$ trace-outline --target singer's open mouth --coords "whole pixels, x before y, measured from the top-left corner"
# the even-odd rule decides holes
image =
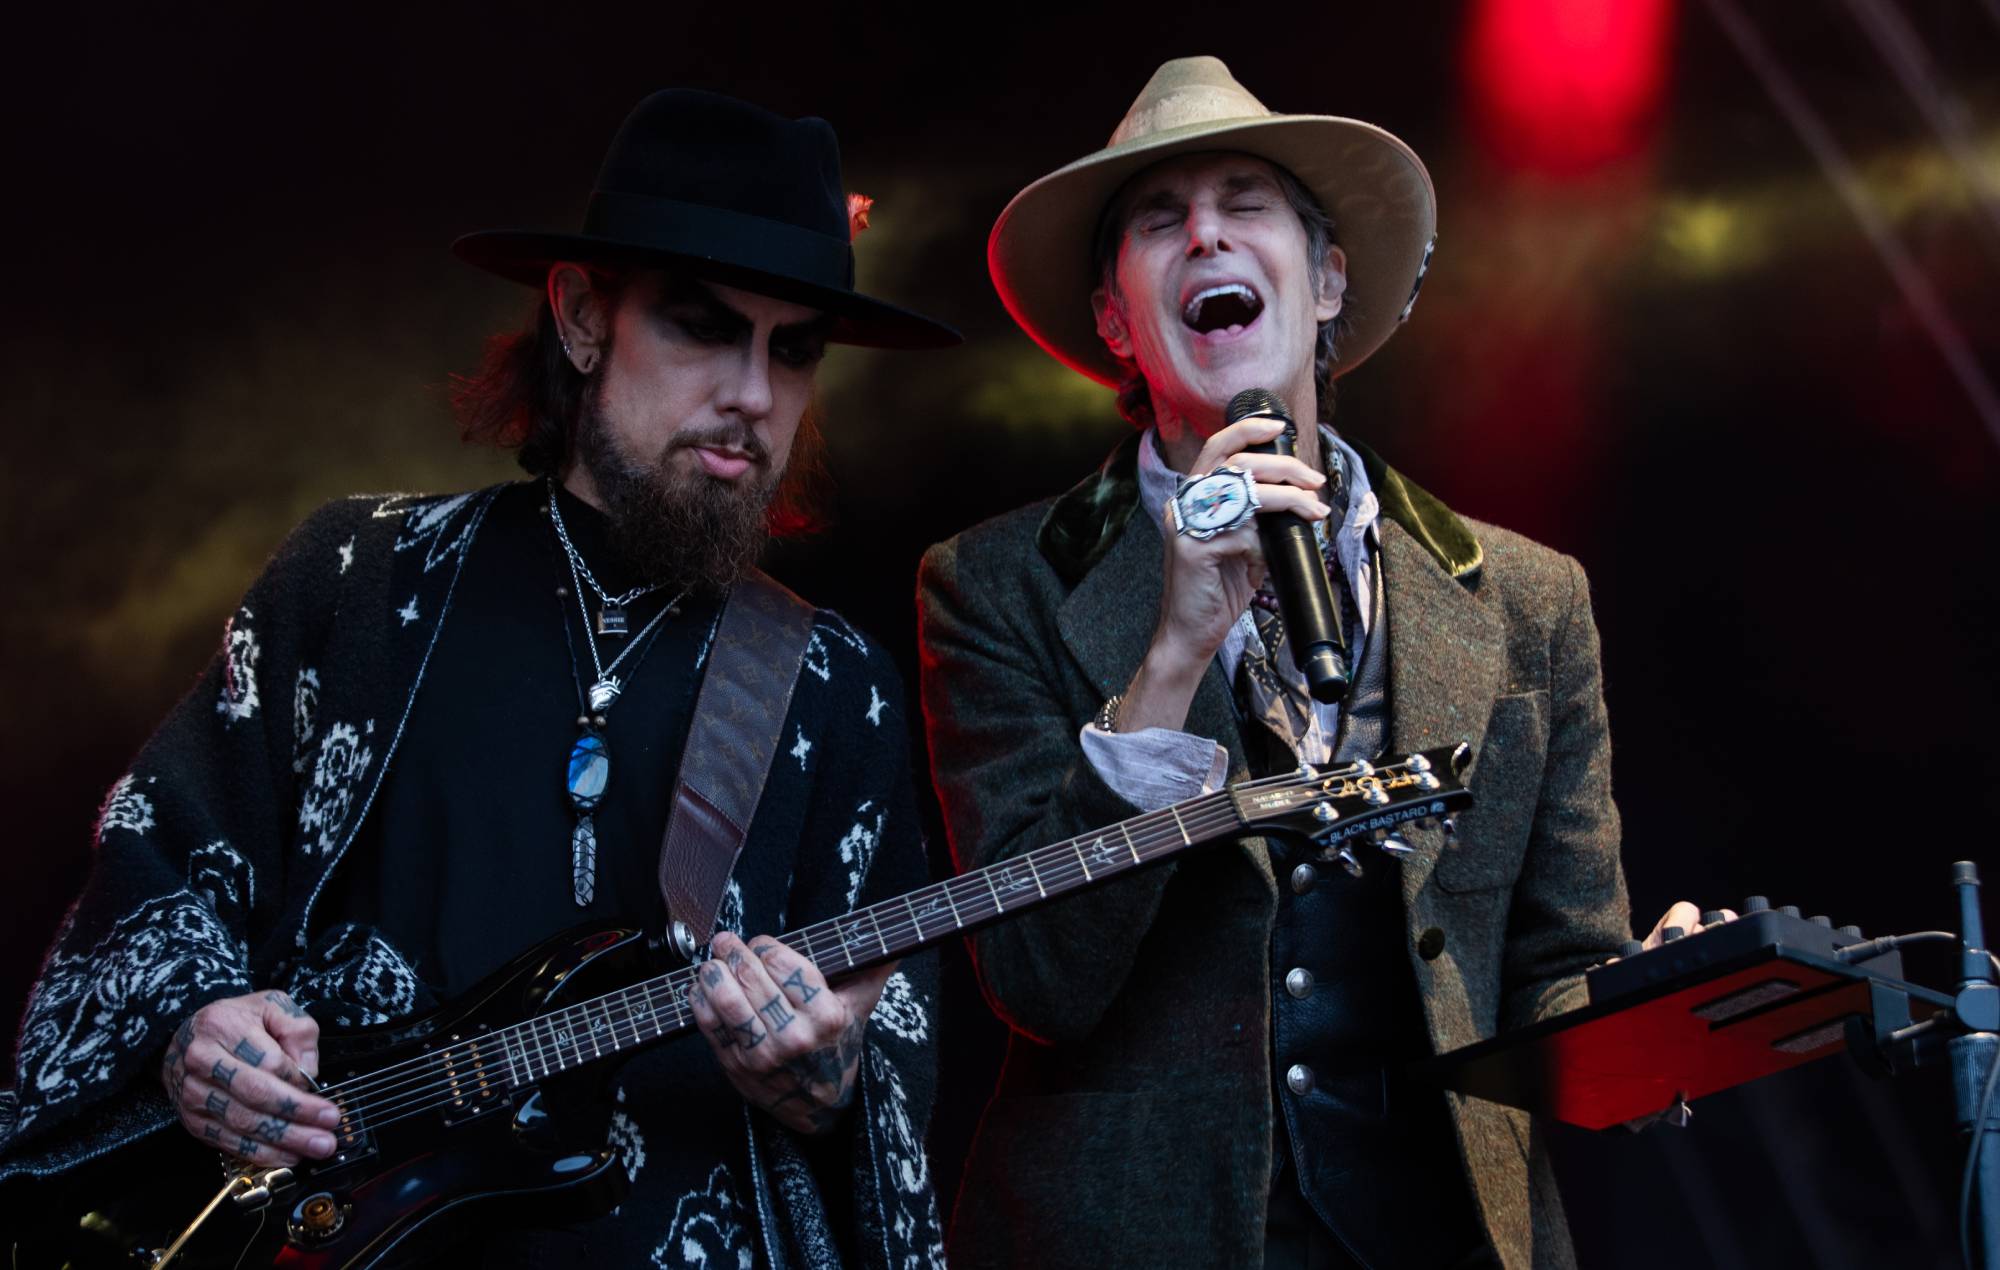
[[[1227,282],[1205,286],[1186,299],[1182,311],[1183,324],[1200,334],[1238,331],[1251,325],[1261,313],[1264,302],[1250,286],[1240,282]]]

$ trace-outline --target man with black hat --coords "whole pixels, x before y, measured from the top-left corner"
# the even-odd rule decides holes
[[[1429,259],[1436,220],[1431,181],[1414,152],[1382,129],[1345,118],[1273,115],[1210,57],[1163,65],[1103,149],[1031,184],[1002,211],[988,243],[992,279],[1014,318],[1048,353],[1116,391],[1136,433],[1071,492],[979,525],[926,554],[920,580],[925,709],[937,786],[960,865],[981,867],[1246,777],[1470,742],[1475,802],[1449,843],[1442,829],[1410,829],[1407,856],[1325,861],[1255,838],[1193,854],[978,934],[974,953],[989,998],[1013,1028],[1005,1070],[969,1157],[952,1227],[954,1259],[974,1265],[1558,1266],[1572,1260],[1542,1138],[1522,1112],[1405,1083],[1405,1064],[1582,1003],[1582,970],[1616,951],[1628,928],[1595,629],[1578,564],[1498,527],[1466,521],[1330,426],[1334,378],[1362,364],[1407,318]],[[1314,523],[1351,662],[1345,696],[1315,700],[1290,655],[1253,524],[1257,505]],[[1262,416],[1228,424],[1224,405],[1250,388],[1275,393],[1296,412],[1297,458],[1248,451],[1283,430]],[[1230,480],[1255,490],[1225,518],[1201,500]]]
[[[498,1242],[478,1256],[543,1264],[909,1264],[933,1261],[941,1240],[922,1144],[934,1076],[933,965],[922,957],[836,981],[772,936],[904,892],[925,880],[896,667],[834,613],[808,607],[753,568],[769,522],[791,507],[780,482],[809,434],[814,374],[828,342],[917,349],[957,342],[950,328],[855,292],[851,211],[832,129],[709,94],[673,90],[646,99],[618,132],[578,234],[485,233],[459,240],[460,257],[543,294],[532,329],[497,341],[456,400],[468,436],[513,447],[534,480],[446,497],[366,497],[330,504],[294,531],[230,619],[221,652],[105,800],[90,883],[67,919],[26,1007],[14,1089],[0,1096],[0,1176],[45,1176],[156,1131],[182,1132],[243,1161],[278,1166],[331,1155],[343,1112],[315,1093],[320,1024],[377,1024],[459,995],[541,939],[580,923],[641,928],[700,962],[687,1002],[705,1039],[641,1050],[618,1071],[610,1132],[627,1193],[617,1212]],[[707,732],[710,684],[755,662],[737,643],[782,629],[795,642],[781,674],[724,703],[732,723]],[[669,823],[741,854],[678,856],[660,845]],[[763,725],[768,777],[729,766]],[[713,792],[749,774],[748,807]],[[482,1231],[516,1216],[486,1211]]]

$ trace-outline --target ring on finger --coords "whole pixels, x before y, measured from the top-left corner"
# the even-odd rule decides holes
[[[1176,534],[1204,540],[1235,530],[1250,522],[1261,505],[1254,482],[1243,468],[1225,464],[1204,475],[1191,477],[1181,482],[1170,503]]]

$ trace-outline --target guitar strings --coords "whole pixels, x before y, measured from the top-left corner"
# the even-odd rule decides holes
[[[557,1073],[604,1056],[599,1040],[608,1036],[613,1054],[632,1042],[660,1039],[692,1026],[680,989],[691,985],[696,968],[689,967],[512,1025],[462,1045],[416,1056],[326,1090],[341,1106],[350,1136],[375,1131],[408,1116],[465,1099],[466,1080],[439,1067],[484,1067],[506,1089],[534,1084],[533,1063],[539,1058],[546,1079],[552,1050]],[[834,952],[848,952],[843,923],[851,933],[859,916],[867,914],[880,942],[917,937],[907,951],[952,932],[928,933],[914,912],[917,899],[944,896],[954,915],[954,930],[963,926],[955,887],[965,889],[977,920],[1006,913],[996,893],[982,894],[976,882],[992,883],[990,871],[1027,861],[1039,891],[1034,900],[1017,900],[1017,907],[1043,899],[1050,882],[1060,888],[1095,876],[1081,858],[1082,837],[1050,845],[811,926],[784,938],[785,943],[811,950],[806,954],[818,965],[827,956],[813,945],[830,936]],[[1189,845],[1200,845],[1241,825],[1232,793],[1300,781],[1298,773],[1253,780],[1167,809],[1137,816],[1094,836],[1100,848],[1116,828],[1141,858],[1129,867],[1118,852],[1105,855],[1103,871],[1120,872]],[[879,911],[901,900],[905,913],[885,923]],[[663,1008],[652,999],[664,990],[672,1022],[661,1022]],[[644,996],[644,1019],[633,1007]],[[593,1053],[582,1053],[582,1040],[590,1040]],[[614,1004],[623,1010],[623,1020],[612,1017]],[[1174,821],[1173,834],[1165,835],[1167,821]],[[1383,768],[1382,776],[1394,776],[1396,768]],[[602,1023],[589,1020],[595,1006]],[[1343,772],[1328,772],[1317,779],[1341,776]],[[1017,876],[1008,889],[1022,889]],[[530,1079],[519,1079],[524,1066]]]
[[[595,1006],[605,1022],[614,1054],[626,1044],[644,1039],[659,1039],[691,1025],[674,979],[692,983],[693,967],[528,1020],[466,1044],[474,1063],[484,1063],[489,1071],[509,1073],[501,1079],[509,1087],[532,1084],[533,1061],[541,1059],[545,1077],[551,1073],[548,1057],[551,1048],[556,1054],[555,1072],[604,1056],[593,1040],[593,1054],[584,1055],[574,1027],[566,1026]],[[329,1090],[328,1094],[367,1093],[343,1108],[355,1134],[371,1132],[403,1118],[460,1100],[465,1095],[454,1091],[453,1078],[436,1070],[454,1050],[422,1055]],[[864,913],[869,915],[881,940],[902,940],[913,933],[920,942],[933,938],[920,923],[907,914],[885,922],[872,910],[896,904],[896,898],[800,930],[784,942],[807,947],[829,935],[839,942],[839,926]],[[1065,841],[1026,855],[1055,855],[1048,867],[1035,870],[1046,888],[1051,882],[1060,888],[1080,877],[1094,876],[1075,858],[1078,844]],[[1241,823],[1233,812],[1221,817],[1191,809],[1180,821],[1189,827],[1188,838],[1203,842]],[[1004,906],[985,907],[992,896],[966,884],[982,880],[978,872],[947,880],[900,898],[912,901],[927,891],[944,891],[963,886],[978,903],[977,917],[1005,914]],[[644,993],[651,1020],[643,1020],[627,1006],[622,1022],[610,1014],[611,999]],[[1138,847],[1142,862],[1165,854],[1160,847],[1185,848],[1177,826],[1172,836],[1161,836]],[[521,1046],[520,1063],[527,1066],[531,1080],[517,1080],[515,1055],[506,1049],[504,1032],[518,1032],[526,1043]],[[409,1072],[404,1079],[384,1084],[379,1078],[395,1069],[422,1063],[431,1059],[431,1071]],[[674,1016],[671,1026],[659,1023],[660,1007],[650,999],[663,988],[669,991],[667,1004]],[[1112,871],[1121,871],[1124,855],[1111,856]],[[501,1042],[499,1062],[489,1050],[495,1041]],[[1152,813],[1128,823],[1159,817],[1166,813]],[[809,954],[816,963],[825,960],[825,954]],[[461,1092],[468,1084],[461,1076],[457,1088]],[[566,1062],[562,1047],[570,1047]],[[940,929],[937,939],[950,933]],[[471,1065],[454,1058],[460,1067]]]
[[[584,1033],[592,1042],[593,1053],[586,1056],[571,1024],[580,1018],[588,1025],[590,1007],[597,1007],[615,1054],[626,1044],[645,1039],[660,1039],[691,1024],[683,1008],[676,980],[692,981],[692,967],[514,1025],[504,1032],[518,1032],[524,1042],[518,1058],[532,1076],[532,1061],[541,1058],[544,1078],[549,1075],[548,1052],[555,1049],[557,1072],[604,1056],[593,1024]],[[410,1072],[407,1078],[384,1087],[378,1079],[350,1082],[359,1093],[361,1085],[370,1085],[369,1097],[357,1100],[347,1118],[358,1123],[354,1132],[371,1132],[410,1115],[461,1100],[456,1092],[435,1101],[426,1101],[428,1094],[453,1090],[452,1076],[433,1073],[428,1083],[423,1072]],[[837,941],[835,950],[844,951],[846,944],[840,941],[840,925],[844,920],[851,928],[857,915],[867,913],[877,930],[877,938],[885,942],[892,934],[899,942],[914,933],[918,944],[949,934],[941,929],[934,938],[914,916],[900,916],[885,925],[875,910],[905,899],[905,912],[913,911],[916,898],[928,891],[947,893],[980,877],[977,872],[946,881],[801,930],[784,941],[809,948],[820,938],[830,935]],[[1094,877],[1077,857],[1081,840],[1071,840],[1025,854],[1054,856],[1047,869],[1035,868],[1034,874],[1043,880],[1043,890],[1051,880],[1060,888],[1080,876]],[[502,1042],[500,1053],[508,1073],[501,1082],[510,1087],[533,1083],[519,1080],[515,1054],[506,1048],[504,1034],[497,1033],[467,1044],[475,1060],[500,1068],[486,1049],[495,1041]],[[1241,823],[1233,813],[1219,819],[1205,813],[1215,809],[1207,807],[1181,818],[1175,829],[1193,822],[1188,839],[1198,832],[1204,843]],[[1186,842],[1176,844],[1171,837],[1162,837],[1138,849],[1142,861],[1171,852],[1160,852],[1160,847],[1186,847]],[[671,1025],[659,1022],[660,1008],[651,999],[663,989],[668,991],[667,1005],[674,1015]],[[1001,915],[1007,910],[996,900],[990,914],[976,887],[966,887],[978,901],[976,916]],[[629,1000],[643,992],[648,1020],[643,1020],[632,1010]],[[401,1067],[431,1059],[434,1065],[452,1051],[438,1051],[394,1066]],[[611,1004],[617,998],[627,998],[623,1022],[612,1017]],[[817,963],[827,958],[815,948],[808,954]],[[1113,854],[1107,862],[1121,867],[1123,858]],[[1159,818],[1159,812],[1126,823]],[[568,1062],[560,1047],[569,1045]],[[650,1038],[643,1036],[649,1025],[654,1035]],[[1017,878],[1009,889],[1021,888]],[[378,1078],[392,1069],[372,1074]]]
[[[551,1074],[547,1056],[552,1048],[557,1056],[556,1072],[603,1056],[596,1025],[589,1022],[589,1009],[596,1006],[615,1054],[627,1043],[662,1038],[690,1025],[674,980],[692,981],[692,967],[519,1023],[466,1045],[474,1062],[483,1062],[496,1071],[503,1066],[487,1049],[498,1040],[501,1054],[507,1074],[500,1081],[509,1088],[532,1083],[533,1059],[541,1058],[544,1077]],[[452,1076],[435,1072],[436,1066],[454,1051],[439,1051],[397,1064],[328,1092],[365,1092],[371,1096],[356,1099],[346,1118],[357,1123],[354,1132],[369,1132],[412,1114],[460,1100],[461,1095],[454,1093],[427,1104],[426,1095],[453,1090]],[[854,918],[865,912],[877,928],[877,938],[885,942],[892,934],[899,942],[914,933],[919,944],[951,933],[940,930],[934,938],[914,916],[900,916],[885,925],[876,910],[904,900],[906,913],[914,909],[915,899],[929,891],[948,895],[955,908],[957,896],[949,894],[954,887],[965,887],[977,901],[976,918],[1006,913],[996,898],[990,911],[976,888],[964,885],[980,878],[981,871],[951,879],[803,929],[786,939],[786,943],[808,947],[829,934],[836,940],[835,951],[845,951],[839,929],[842,922],[855,926]],[[1094,877],[1077,857],[1081,840],[1069,840],[1015,858],[1015,862],[1041,855],[1055,856],[1047,868],[1034,869],[1044,888],[1051,881],[1061,888],[1081,876]],[[1216,809],[1206,806],[1181,817],[1176,827],[1192,824],[1188,838],[1198,832],[1203,842],[1241,824],[1233,812],[1219,820],[1208,813]],[[404,1079],[384,1085],[380,1078],[394,1069],[424,1062],[432,1059],[433,1072],[409,1072]],[[1186,842],[1176,843],[1172,837],[1162,837],[1139,848],[1141,861],[1164,854],[1159,847],[1186,847]],[[522,1041],[518,1062],[528,1068],[531,1080],[520,1081],[516,1055],[505,1046],[506,1032],[516,1032]],[[572,1024],[579,1018],[588,1025],[583,1036],[592,1041],[593,1053],[585,1056]],[[661,1008],[651,998],[666,989],[673,1023],[660,1023]],[[644,993],[649,1019],[642,1020],[631,1008],[630,999]],[[610,1014],[614,999],[622,997],[625,1017],[621,1022]],[[1133,818],[1129,825],[1172,815],[1164,812]],[[1108,861],[1120,873],[1123,858],[1113,854]],[[816,963],[827,959],[816,948],[809,954]],[[1283,783],[1293,777],[1266,778],[1269,783]],[[570,1052],[566,1060],[561,1047],[567,1043]],[[1018,877],[1009,889],[1020,889]],[[650,1039],[644,1035],[649,1026],[654,1033]]]

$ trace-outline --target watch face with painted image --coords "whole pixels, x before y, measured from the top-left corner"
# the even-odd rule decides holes
[[[1246,522],[1255,509],[1249,477],[1238,470],[1224,468],[1184,483],[1175,497],[1182,532],[1205,538],[1234,528]]]

